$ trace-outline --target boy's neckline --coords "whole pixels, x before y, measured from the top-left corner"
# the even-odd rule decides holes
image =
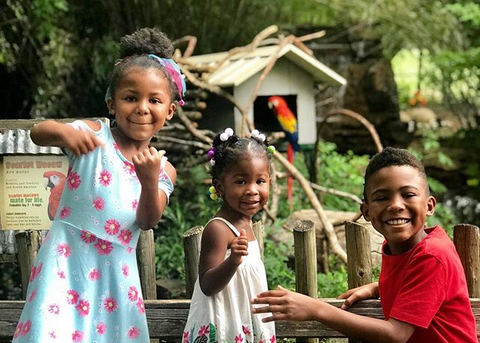
[[[428,236],[435,228],[436,227],[430,228],[424,227],[423,230],[423,234],[420,240],[413,246],[406,250],[400,251],[397,253],[393,253],[389,244],[387,240],[386,243],[384,247],[384,253],[389,256],[398,256],[407,253],[411,251],[425,240]]]

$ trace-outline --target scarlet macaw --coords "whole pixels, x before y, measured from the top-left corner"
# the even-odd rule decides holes
[[[66,180],[66,176],[62,173],[57,171],[48,171],[43,174],[44,180],[44,185],[45,189],[50,188],[50,194],[48,202],[48,206],[47,210],[49,219],[52,220],[54,219],[59,205],[60,200],[65,184]]]
[[[294,114],[283,97],[277,96],[271,96],[268,100],[268,105],[270,109],[272,109],[278,121],[286,135],[288,143],[287,148],[287,158],[290,163],[293,164],[294,156],[295,152],[300,150],[300,147],[298,143],[298,129],[296,116]],[[289,175],[287,188],[288,192],[288,198],[290,203],[290,207],[292,208],[293,190],[293,178]]]

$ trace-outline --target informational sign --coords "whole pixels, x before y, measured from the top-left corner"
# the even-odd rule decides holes
[[[49,229],[57,210],[61,194],[65,185],[68,167],[68,161],[65,156],[57,155],[15,155],[11,156],[3,156],[3,160],[0,164],[0,176],[2,183],[0,198],[1,214],[1,229],[23,229]]]

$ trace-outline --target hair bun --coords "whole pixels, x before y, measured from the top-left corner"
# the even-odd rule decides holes
[[[173,54],[174,50],[172,43],[165,33],[155,28],[142,28],[129,35],[124,36],[120,40],[120,59],[133,55],[154,54],[163,58],[171,58]]]

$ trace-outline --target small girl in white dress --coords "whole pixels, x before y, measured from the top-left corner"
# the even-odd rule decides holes
[[[265,270],[261,257],[259,246],[252,229],[252,218],[266,203],[269,197],[270,177],[270,155],[275,149],[271,146],[267,148],[264,135],[254,130],[251,138],[238,138],[230,128],[214,139],[213,146],[208,153],[212,167],[212,198],[221,197],[223,201],[222,207],[206,225],[202,235],[199,271],[193,294],[187,323],[183,335],[183,343],[212,342],[231,343],[276,343],[274,323],[262,323],[262,318],[268,315],[252,315],[250,301],[263,291],[268,289]]]

